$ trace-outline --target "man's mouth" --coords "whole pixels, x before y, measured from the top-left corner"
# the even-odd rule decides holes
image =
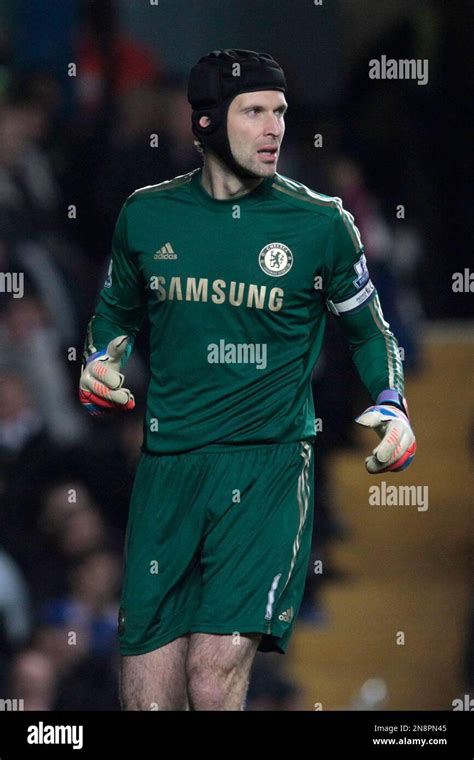
[[[264,146],[256,152],[261,155],[263,159],[270,161],[276,160],[278,153],[278,146]]]

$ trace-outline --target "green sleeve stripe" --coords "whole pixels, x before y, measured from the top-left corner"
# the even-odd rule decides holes
[[[275,189],[302,200],[321,206],[332,208],[339,204],[342,206],[342,200],[338,197],[321,194],[309,188],[301,183],[296,182],[284,176],[277,173],[272,186]]]
[[[362,243],[359,230],[355,224],[353,215],[344,209],[342,201],[339,197],[332,197],[319,194],[303,185],[296,183],[281,175],[277,175],[278,181],[273,182],[273,188],[292,197],[323,207],[336,209],[341,216],[345,226],[354,245],[356,252],[362,249]]]
[[[151,185],[136,189],[129,197],[128,200],[134,199],[138,194],[162,192],[174,189],[190,182],[193,175],[199,170],[196,169],[184,175],[180,175],[170,180],[166,180],[155,185]]]
[[[340,205],[337,206],[349,235],[354,245],[356,252],[359,252],[363,247],[359,230],[355,224],[353,215],[342,207],[342,202],[339,198],[336,200],[340,201]]]
[[[398,345],[393,333],[389,330],[390,325],[384,319],[378,295],[368,304],[370,311],[376,325],[383,335],[386,347],[389,379],[389,387],[398,390],[403,394],[403,369],[398,350]]]

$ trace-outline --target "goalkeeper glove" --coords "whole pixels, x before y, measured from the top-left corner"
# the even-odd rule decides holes
[[[375,405],[368,407],[355,421],[364,426],[373,428],[382,440],[377,447],[373,449],[372,455],[366,458],[366,468],[369,473],[373,474],[391,471],[395,472],[404,470],[409,466],[414,457],[416,450],[416,439],[409,420],[408,408],[404,399],[397,391],[389,390],[382,392],[378,397]]]
[[[122,387],[124,380],[124,376],[120,371],[120,361],[127,347],[128,336],[123,335],[114,339],[108,344],[107,348],[90,355],[82,370],[79,388],[79,400],[91,415],[101,415],[108,409],[133,409],[135,405],[134,397],[128,389]]]

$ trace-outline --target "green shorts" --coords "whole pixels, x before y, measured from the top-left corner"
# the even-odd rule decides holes
[[[263,634],[258,650],[286,652],[293,625],[301,603],[310,556],[313,519],[313,471],[311,442],[272,444],[169,455],[141,454],[133,487],[125,546],[125,570],[119,617],[120,651],[122,655],[138,655],[154,650],[187,633],[201,632],[238,635],[252,632]]]

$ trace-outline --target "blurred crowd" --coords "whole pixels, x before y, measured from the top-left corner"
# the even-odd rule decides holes
[[[139,337],[127,370],[127,381],[139,403],[133,412],[101,420],[86,417],[76,399],[84,332],[107,268],[113,228],[122,203],[135,188],[157,183],[196,168],[201,160],[193,145],[185,81],[165,68],[158,52],[129,37],[115,22],[113,4],[86,2],[74,49],[77,70],[67,83],[45,68],[21,70],[11,64],[7,39],[0,40],[0,272],[24,274],[24,296],[3,292],[0,297],[0,696],[24,699],[26,710],[118,709],[117,690],[118,655],[116,629],[122,569],[122,548],[130,493],[141,442],[143,406],[148,379],[146,328]],[[415,371],[420,361],[417,336],[421,316],[416,287],[423,242],[412,225],[397,226],[376,202],[356,153],[341,150],[321,167],[310,140],[301,135],[306,116],[295,106],[284,144],[280,172],[324,193],[339,195],[355,218],[364,241],[371,274],[380,293],[385,313],[404,350],[405,368]],[[316,415],[326,422],[315,446],[315,542],[299,623],[323,627],[327,622],[320,591],[322,584],[345,580],[331,559],[331,546],[345,535],[327,476],[328,458],[335,447],[350,446],[352,413],[367,401],[353,368],[345,342],[331,320],[324,353],[313,375]],[[249,709],[299,709],[302,697],[278,656],[258,655],[249,696]],[[150,135],[159,134],[159,147],[151,147]],[[316,561],[323,561],[324,573],[314,573]]]

